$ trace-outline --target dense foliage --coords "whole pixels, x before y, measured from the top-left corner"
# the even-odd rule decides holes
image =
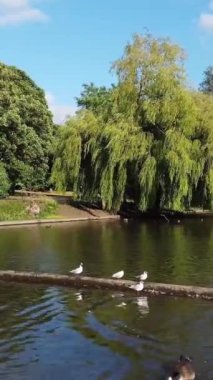
[[[192,204],[213,207],[213,99],[211,95],[193,92],[187,88],[184,67],[184,53],[180,47],[165,39],[154,39],[151,35],[141,36],[136,35],[132,43],[127,45],[122,58],[116,61],[112,67],[117,76],[117,84],[109,89],[86,85],[77,103],[83,108],[77,115],[69,120],[60,130],[55,151],[55,161],[51,178],[59,190],[73,189],[78,195],[91,200],[101,198],[104,207],[110,210],[118,210],[125,198],[133,200],[142,211],[151,208],[168,208],[176,210],[186,209]]]
[[[23,72],[14,67],[0,64],[0,160],[4,163],[13,188],[18,185],[33,189],[45,187],[47,179],[49,167],[49,156],[51,148],[52,138],[52,116],[48,109],[43,91]]]
[[[204,78],[201,84],[200,85],[200,90],[205,93],[213,95],[213,66],[209,66],[204,72]]]
[[[102,119],[107,121],[111,115],[111,113],[113,109],[113,98],[112,96],[114,87],[108,89],[104,86],[100,87],[97,87],[92,83],[88,85],[86,84],[83,85],[83,90],[80,97],[81,98],[77,98],[77,105],[83,109],[91,110],[96,116],[101,115]]]
[[[1,162],[0,164],[0,197],[2,197],[8,194],[9,188],[10,188],[10,184],[7,173],[3,164]]]

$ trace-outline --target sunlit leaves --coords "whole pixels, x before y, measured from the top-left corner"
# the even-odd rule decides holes
[[[13,188],[16,186],[24,186],[28,188],[41,188],[46,187],[49,168],[49,155],[51,150],[52,138],[52,118],[47,105],[43,91],[23,72],[14,67],[7,66],[0,63],[0,158],[4,163]]]
[[[199,206],[212,205],[213,193],[212,177],[213,149],[213,108],[212,99],[206,95],[194,93],[187,88],[183,64],[184,54],[181,48],[166,39],[156,39],[149,35],[143,36],[136,35],[131,43],[126,46],[123,57],[115,62],[112,67],[118,78],[117,84],[108,90],[103,87],[98,88],[93,85],[86,86],[78,103],[83,109],[76,117],[69,120],[59,136],[56,148],[54,168],[52,178],[58,188],[73,189],[82,197],[90,199],[101,199],[103,206],[110,210],[118,210],[126,197],[134,201],[141,210],[160,207],[181,210],[189,208],[194,199],[198,199]],[[200,199],[196,194],[201,194]]]

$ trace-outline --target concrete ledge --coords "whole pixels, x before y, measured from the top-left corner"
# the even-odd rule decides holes
[[[93,216],[87,217],[69,218],[49,219],[26,220],[14,221],[4,221],[0,222],[0,227],[30,225],[48,224],[65,223],[83,221],[94,221],[113,220],[119,220],[121,216],[117,215],[108,215],[110,216],[91,217]]]
[[[118,280],[110,278],[103,278],[79,276],[66,275],[54,273],[21,272],[10,270],[12,271],[0,271],[0,281],[17,283],[42,284],[46,284],[52,286],[64,286],[78,288],[88,288],[116,290],[130,292],[138,296],[138,292],[134,291],[128,287],[137,283],[127,280]],[[167,295],[177,297],[199,298],[213,301],[213,288],[204,287],[169,284],[146,282],[144,284],[144,288],[141,294],[156,295]]]

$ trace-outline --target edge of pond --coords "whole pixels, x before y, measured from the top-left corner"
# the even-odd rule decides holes
[[[120,216],[118,215],[109,215],[107,216],[100,216],[94,217],[96,216],[90,217],[67,218],[49,219],[25,220],[13,221],[1,221],[0,223],[0,227],[16,226],[33,225],[46,224],[50,225],[50,224],[78,222],[81,221],[95,221],[114,220],[120,220]]]

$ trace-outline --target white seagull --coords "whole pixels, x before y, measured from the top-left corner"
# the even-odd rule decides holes
[[[135,284],[129,286],[129,288],[138,292],[143,290],[144,286],[144,284],[141,280],[139,283]]]
[[[148,277],[148,273],[149,272],[145,271],[140,275],[135,277],[138,278],[142,281],[145,281]]]
[[[80,263],[80,266],[77,268],[70,271],[70,273],[75,274],[81,274],[83,271],[83,263]]]
[[[124,275],[124,271],[122,270],[118,272],[117,272],[112,275],[112,278],[121,279]]]

